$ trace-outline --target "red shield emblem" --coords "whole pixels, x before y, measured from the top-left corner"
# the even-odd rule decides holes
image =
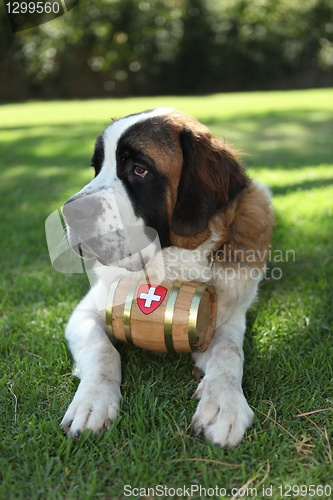
[[[157,309],[162,303],[167,293],[167,288],[150,284],[144,284],[139,287],[137,295],[137,302],[140,309],[143,313],[147,315],[151,313]]]

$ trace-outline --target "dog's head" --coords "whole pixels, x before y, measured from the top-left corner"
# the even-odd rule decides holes
[[[96,177],[64,205],[64,214],[68,227],[69,242],[74,250],[84,257],[95,257],[103,264],[108,265],[117,261],[130,258],[157,238],[162,248],[174,244],[192,249],[208,237],[207,226],[212,217],[227,206],[248,183],[248,179],[235,154],[227,145],[213,137],[207,128],[194,119],[171,109],[159,108],[113,121],[97,139],[92,161]]]

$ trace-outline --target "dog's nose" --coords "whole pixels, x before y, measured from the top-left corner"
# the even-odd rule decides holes
[[[100,205],[96,199],[92,196],[88,197],[85,196],[77,198],[75,197],[70,198],[63,206],[63,213],[66,220],[68,224],[72,227],[85,222],[93,219],[97,217],[101,209]]]

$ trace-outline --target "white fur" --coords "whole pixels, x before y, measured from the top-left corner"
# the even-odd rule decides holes
[[[250,273],[245,269],[236,277],[228,277],[227,273],[221,268],[210,267],[207,263],[206,255],[209,248],[209,242],[205,242],[202,246],[193,251],[173,247],[163,250],[165,273],[173,279],[192,280],[194,275],[197,281],[208,281],[214,286],[217,296],[217,319],[213,339],[204,353],[192,354],[196,365],[205,375],[194,396],[201,399],[194,415],[192,424],[196,432],[203,431],[206,437],[211,441],[222,446],[236,446],[242,438],[246,429],[251,426],[253,418],[253,412],[247,403],[242,390],[243,360],[243,352],[242,348],[246,326],[245,321],[246,312],[256,295],[257,288],[262,276],[253,279]],[[198,260],[198,253],[202,255],[202,259]]]
[[[194,251],[171,247],[162,250],[166,279],[192,280],[194,270],[198,281],[210,281],[215,288],[218,299],[217,321],[213,339],[205,352],[193,355],[196,365],[205,375],[195,394],[200,400],[193,418],[193,427],[196,432],[203,431],[208,440],[223,446],[233,446],[237,445],[252,422],[253,414],[242,392],[243,352],[242,348],[245,329],[245,313],[254,299],[261,276],[251,277],[244,268],[236,277],[230,277],[223,269],[209,265],[207,254],[216,235],[212,234],[210,240]],[[81,380],[77,392],[62,421],[62,428],[70,435],[77,437],[85,428],[97,433],[111,425],[115,418],[120,402],[121,363],[119,354],[105,334],[105,311],[96,311],[96,297],[105,295],[105,291],[116,275],[129,273],[125,269],[117,267],[108,267],[107,273],[100,273],[99,281],[75,309],[66,329],[66,335],[77,366],[76,374]],[[109,179],[125,210],[131,214],[132,207],[125,191],[115,173],[115,150],[118,139],[128,126],[153,114],[144,114],[127,118],[114,123],[104,133],[106,148],[105,161],[101,174],[80,192],[86,194],[110,188]],[[160,253],[148,265],[151,274],[158,273],[160,269]],[[135,220],[135,224],[142,224],[141,220]],[[153,111],[163,113],[167,110]]]

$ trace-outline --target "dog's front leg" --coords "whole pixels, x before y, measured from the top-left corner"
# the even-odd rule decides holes
[[[201,399],[193,418],[193,426],[196,433],[203,431],[207,439],[222,446],[236,446],[242,438],[246,429],[252,425],[253,414],[244,396],[242,388],[243,362],[243,351],[242,347],[245,328],[245,317],[240,316],[219,326],[215,332],[211,343],[204,353],[195,354],[196,367],[204,373],[204,377],[200,383],[194,396]]]
[[[76,438],[85,428],[98,433],[108,428],[115,419],[121,397],[120,393],[121,371],[120,355],[105,334],[105,311],[97,312],[94,300],[94,293],[99,293],[95,288],[90,291],[73,312],[66,329],[66,336],[76,364],[76,374],[81,380],[76,393],[61,423],[61,427],[67,434]]]

